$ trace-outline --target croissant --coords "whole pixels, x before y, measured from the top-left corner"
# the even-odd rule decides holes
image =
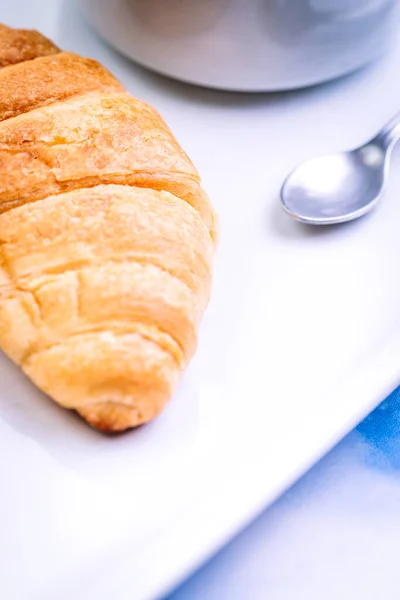
[[[181,374],[196,349],[199,322],[209,300],[217,225],[215,215],[196,170],[158,113],[150,106],[130,96],[107,70],[95,61],[60,50],[37,32],[12,29],[2,25],[0,29],[0,242],[0,347],[42,391],[63,407],[75,410],[95,428],[112,431],[124,430],[147,422],[160,412],[173,393]]]

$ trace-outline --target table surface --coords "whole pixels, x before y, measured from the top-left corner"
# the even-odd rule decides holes
[[[245,600],[290,600],[336,600],[373,599],[398,600],[398,557],[400,545],[400,387],[306,475],[249,527],[169,597],[168,600]]]

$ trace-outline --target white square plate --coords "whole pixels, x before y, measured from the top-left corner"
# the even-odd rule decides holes
[[[203,323],[199,350],[176,396],[155,423],[119,437],[104,437],[42,396],[3,356],[0,360],[0,512],[1,518],[0,575],[7,600],[151,599],[163,593],[237,531],[317,459],[398,384],[400,377],[400,280],[398,272],[400,205],[396,189],[400,189],[400,175],[395,165],[386,201],[372,216],[346,226],[328,229],[310,229],[293,222],[281,212],[277,198],[282,179],[295,164],[310,156],[352,146],[364,140],[400,107],[399,47],[381,63],[354,76],[320,88],[283,95],[234,95],[192,88],[146,73],[106,47],[88,28],[69,0],[15,0],[0,5],[0,20],[12,26],[36,27],[67,49],[97,58],[113,71],[133,94],[153,104],[163,115],[199,169],[220,216],[222,232],[212,301]]]

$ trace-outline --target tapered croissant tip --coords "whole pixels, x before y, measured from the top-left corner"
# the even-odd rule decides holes
[[[148,422],[155,417],[159,411],[154,412],[154,406],[145,412],[139,411],[137,407],[132,406],[128,406],[119,402],[111,401],[105,401],[92,404],[86,407],[78,409],[78,414],[88,422],[94,429],[99,430],[105,433],[117,433],[136,428]]]

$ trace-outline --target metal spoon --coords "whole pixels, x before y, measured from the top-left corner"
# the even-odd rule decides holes
[[[281,200],[284,210],[295,219],[309,224],[322,225],[341,223],[355,219],[371,211],[382,196],[388,176],[391,152],[395,144],[400,138],[400,113],[381,130],[379,134],[366,144],[354,150],[312,159],[304,163],[292,172],[284,182],[281,192]]]

